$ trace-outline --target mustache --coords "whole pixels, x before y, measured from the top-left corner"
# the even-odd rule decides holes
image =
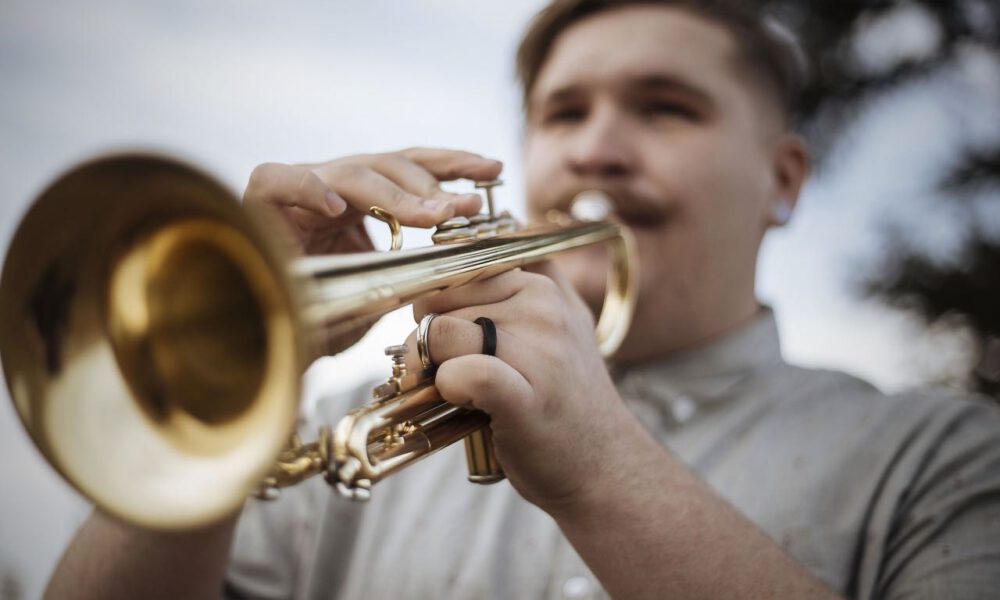
[[[631,227],[652,227],[657,226],[671,219],[676,211],[672,203],[663,199],[647,195],[625,188],[595,187],[570,191],[559,203],[559,209],[581,218],[592,220],[616,218]],[[603,209],[604,215],[598,214]]]

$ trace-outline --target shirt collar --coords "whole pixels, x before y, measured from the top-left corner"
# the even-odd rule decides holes
[[[647,400],[672,402],[680,399],[685,403],[699,404],[720,399],[754,372],[779,365],[783,363],[776,323],[772,311],[763,306],[751,320],[730,332],[696,347],[673,354],[666,358],[628,367],[616,372],[616,380],[625,395]]]

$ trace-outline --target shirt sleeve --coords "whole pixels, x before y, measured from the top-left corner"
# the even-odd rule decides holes
[[[330,533],[323,529],[324,517],[331,499],[331,489],[319,476],[282,490],[279,498],[271,501],[248,499],[241,514],[234,538],[222,596],[225,600],[306,598],[321,536]],[[339,394],[321,399],[310,413],[301,418],[298,430],[304,442],[315,439],[320,425],[333,425],[352,407],[362,405],[370,396],[371,383],[366,383],[347,394]]]
[[[1000,593],[1000,412],[995,405],[962,402],[962,408],[928,427],[920,444],[921,454],[911,482],[900,495],[895,515],[890,525],[878,578],[871,597],[895,600],[997,598]]]
[[[283,490],[282,497],[274,501],[247,500],[236,531],[229,567],[227,571],[223,597],[229,599],[289,599],[297,597],[311,548],[315,545],[313,516],[319,512],[312,507],[307,489]]]

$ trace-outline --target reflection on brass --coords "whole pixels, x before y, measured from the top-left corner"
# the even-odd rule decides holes
[[[392,376],[375,390],[373,403],[348,413],[336,426],[321,426],[317,441],[304,443],[293,435],[302,372],[316,357],[339,352],[352,329],[423,295],[455,287],[589,244],[608,243],[612,260],[605,306],[597,326],[598,341],[606,357],[615,351],[628,329],[634,300],[631,237],[616,224],[570,222],[517,231],[508,213],[441,224],[432,247],[392,252],[292,258],[266,216],[239,205],[235,195],[201,172],[172,160],[146,155],[122,155],[89,162],[60,177],[33,203],[12,240],[0,281],[0,347],[7,384],[18,413],[41,452],[68,481],[106,511],[149,528],[174,529],[200,526],[238,509],[248,494],[274,498],[279,490],[319,473],[348,497],[367,498],[378,480],[454,442],[466,438],[471,480],[485,483],[503,478],[489,438],[488,415],[443,402],[428,371],[407,372],[403,346],[386,349],[393,359]],[[395,216],[381,215],[392,229]]]
[[[465,437],[465,443],[469,482],[484,484],[496,483],[504,479],[504,473],[495,454],[490,427],[484,427],[472,433]]]

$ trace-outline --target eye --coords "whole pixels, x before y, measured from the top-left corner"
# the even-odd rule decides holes
[[[639,109],[640,113],[644,116],[653,118],[660,117],[679,117],[690,121],[698,120],[699,115],[696,111],[686,104],[674,101],[655,100],[646,102],[640,104]]]
[[[577,123],[583,121],[587,115],[584,109],[576,107],[562,107],[550,111],[545,114],[544,121],[547,124],[556,124]]]

